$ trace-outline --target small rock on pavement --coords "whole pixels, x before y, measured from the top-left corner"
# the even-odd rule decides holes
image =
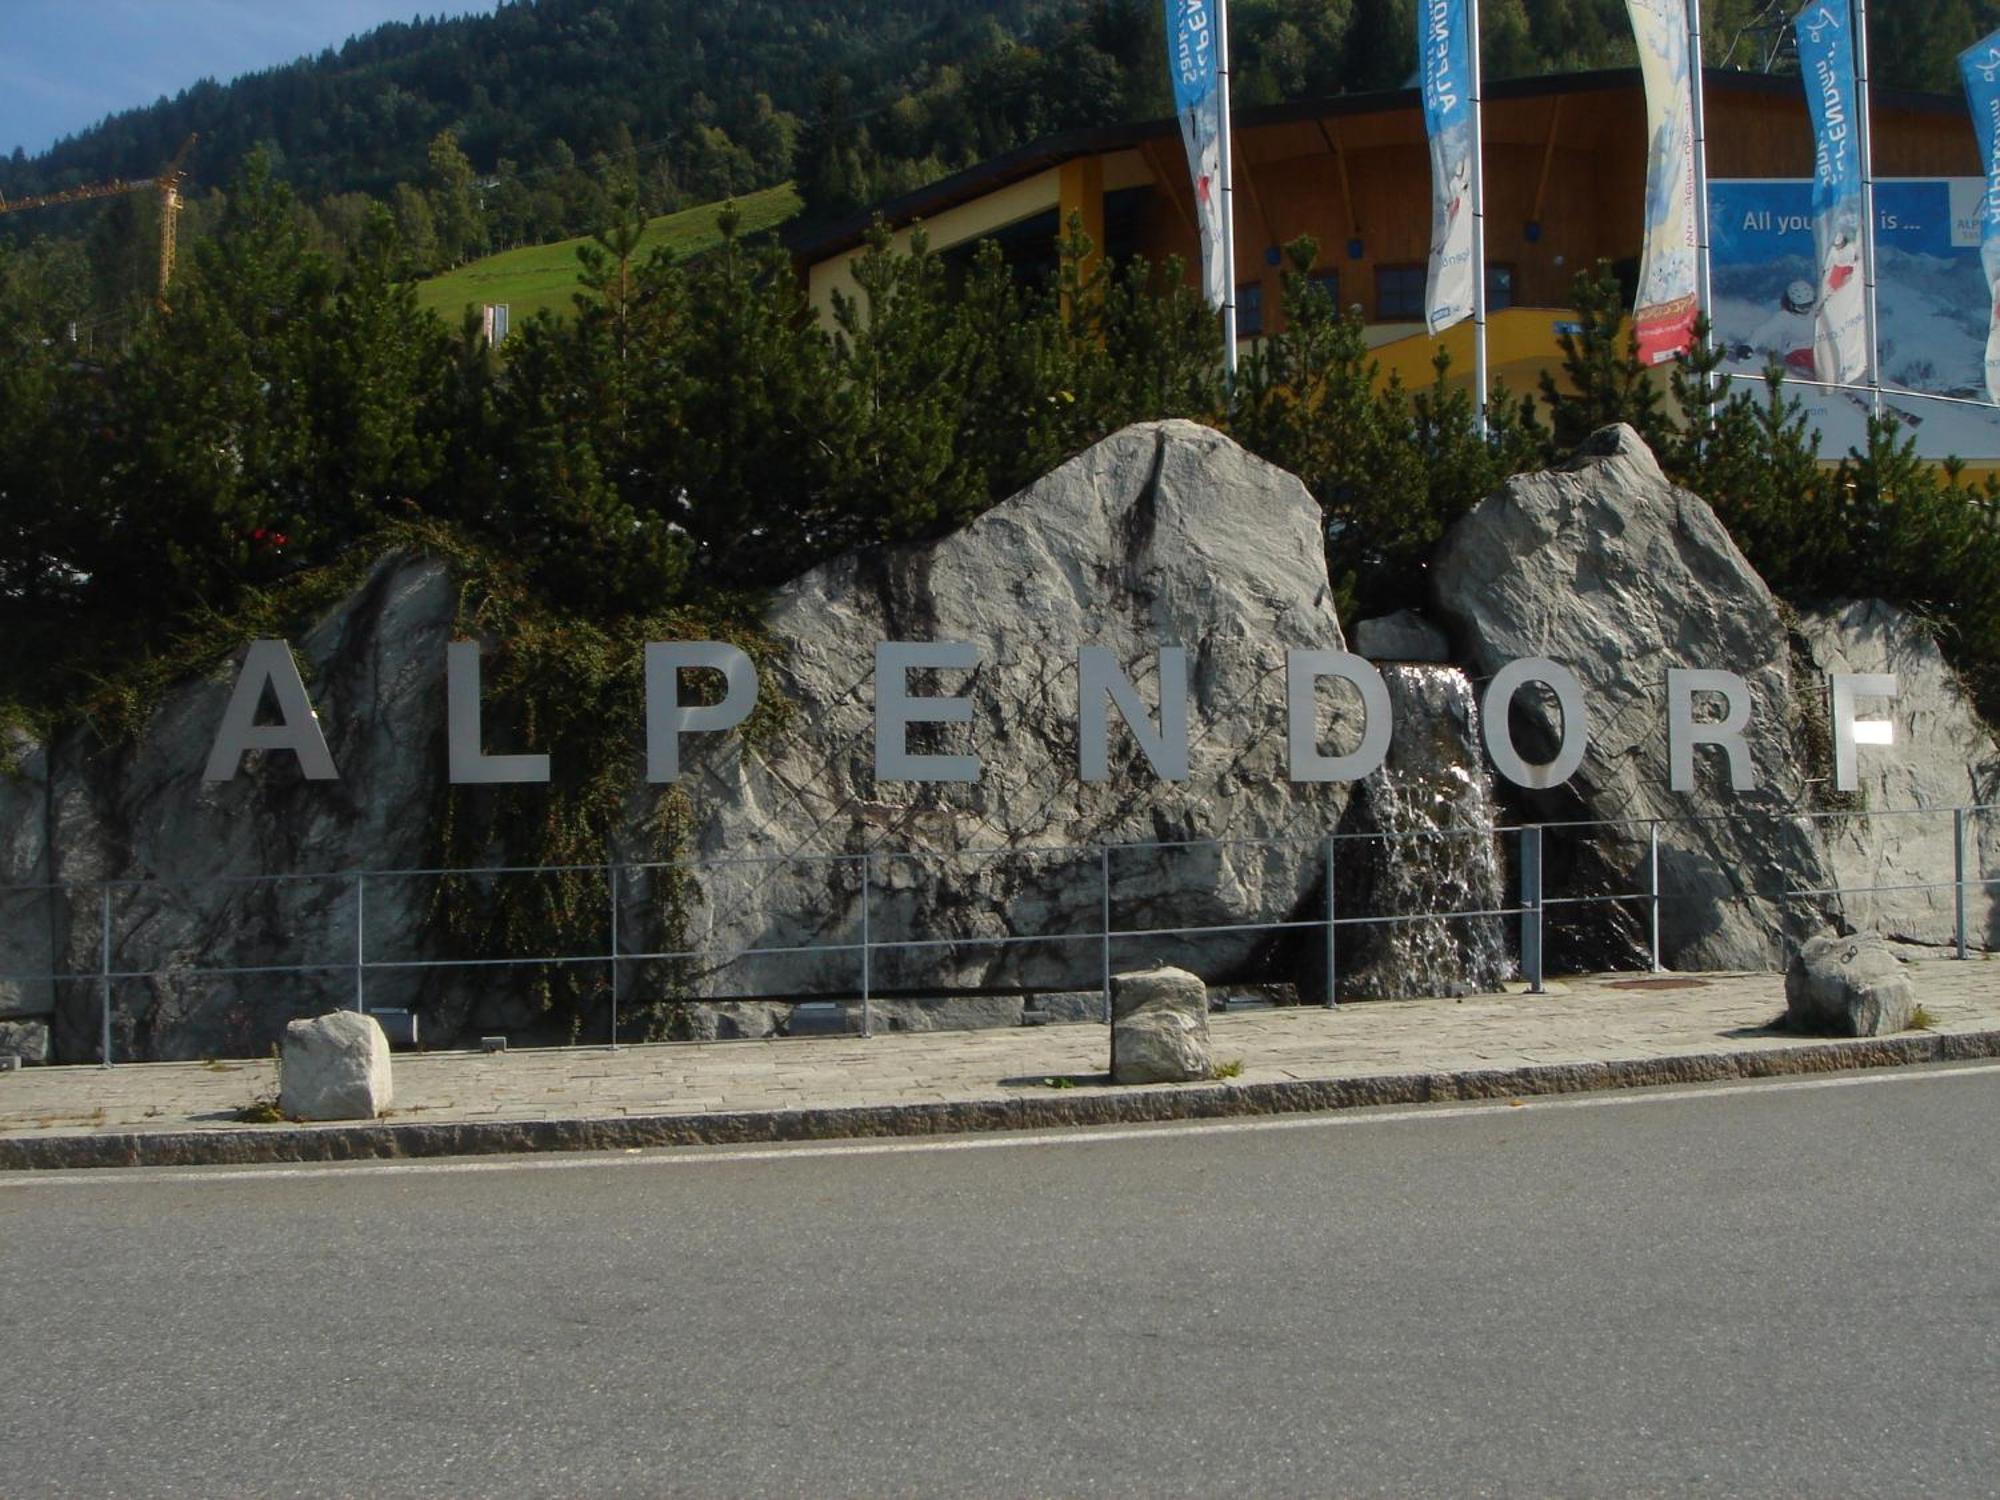
[[[1177,968],[1162,968],[1112,977],[1112,1081],[1123,1084],[1208,1080],[1214,1073],[1210,1048],[1207,987],[1197,975]]]
[[[1846,937],[1822,936],[1807,940],[1789,964],[1786,977],[1787,1021],[1799,1029],[1865,1037],[1886,1035],[1907,1029],[1912,1014],[1913,986],[1907,970],[1879,937],[1865,934]]]
[[[309,1121],[374,1119],[392,1103],[390,1052],[385,1034],[374,1018],[354,1011],[341,1011],[288,1024],[283,1045],[280,1109],[288,1117]]]

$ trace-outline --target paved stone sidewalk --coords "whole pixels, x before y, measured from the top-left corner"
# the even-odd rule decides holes
[[[1896,1039],[1817,1041],[1767,1029],[1784,1008],[1779,975],[1598,976],[1553,982],[1550,994],[1352,1004],[1336,1012],[1300,1008],[1215,1016],[1211,1024],[1217,1060],[1242,1063],[1238,1076],[1211,1084],[1116,1088],[1106,1082],[1108,1034],[1099,1024],[767,1041],[477,1053],[398,1054],[393,1117],[372,1125],[244,1125],[235,1114],[277,1088],[271,1062],[61,1067],[0,1074],[0,1168],[186,1161],[300,1159],[907,1133],[1252,1113],[1445,1098],[1490,1097],[2000,1055],[2000,964],[1930,960],[1917,965],[1916,989],[1935,1026]]]

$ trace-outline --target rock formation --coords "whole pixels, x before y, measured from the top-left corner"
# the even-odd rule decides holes
[[[770,744],[719,736],[691,747],[686,772],[694,856],[744,862],[707,866],[682,932],[644,927],[648,891],[634,881],[631,929],[658,952],[685,944],[702,952],[691,979],[703,993],[784,995],[857,989],[859,955],[798,955],[731,962],[740,949],[859,942],[861,857],[867,851],[871,939],[966,942],[876,957],[870,985],[878,993],[995,989],[1072,990],[1100,985],[1104,958],[1097,940],[1022,942],[1040,933],[1092,934],[1102,928],[1103,874],[1096,845],[1268,839],[1261,847],[1112,850],[1112,918],[1120,928],[1215,927],[1286,919],[1318,881],[1320,838],[1339,821],[1346,789],[1286,780],[1285,650],[1344,647],[1328,586],[1317,506],[1301,484],[1208,428],[1170,421],[1120,431],[936,544],[849,555],[808,572],[778,592],[767,623],[783,648],[782,691],[795,707],[791,728]],[[980,654],[975,671],[941,673],[926,693],[962,693],[972,704],[971,726],[921,726],[911,747],[932,754],[979,752],[984,774],[976,785],[879,784],[874,776],[874,650],[881,640],[971,642]],[[1161,647],[1187,649],[1191,772],[1185,783],[1161,782],[1114,711],[1109,782],[1079,779],[1077,651],[1103,646],[1156,710]],[[1235,972],[1266,942],[1256,933],[1120,940],[1113,964],[1171,962],[1217,977]]]
[[[1838,815],[1820,825],[1834,882],[1845,894],[1834,904],[1843,926],[1911,944],[1941,947],[1956,944],[1955,892],[1939,885],[1954,878],[1954,809],[2000,805],[2000,749],[1927,632],[1914,618],[1880,601],[1861,601],[1833,611],[1806,614],[1797,623],[1806,658],[1817,672],[1894,673],[1900,688],[1891,716],[1898,730],[1894,749],[1859,758],[1860,788]],[[2000,810],[1967,820],[1966,861],[1970,875],[2000,876]],[[1966,903],[1969,946],[2000,949],[2000,886],[1969,888]]]
[[[1521,794],[1525,814],[1545,820],[1624,820],[1628,826],[1565,837],[1551,847],[1549,895],[1646,888],[1647,822],[1727,810],[1725,822],[1661,822],[1662,946],[1669,968],[1770,970],[1784,962],[1786,934],[1801,937],[1821,925],[1818,914],[1785,893],[1829,886],[1830,873],[1812,829],[1793,815],[1806,806],[1806,773],[1791,732],[1794,691],[1787,631],[1778,604],[1703,500],[1670,484],[1636,433],[1622,426],[1604,430],[1561,469],[1512,478],[1447,534],[1434,567],[1436,597],[1477,677],[1488,678],[1509,660],[1544,656],[1570,669],[1583,684],[1589,718],[1589,750],[1573,779],[1551,792]],[[1710,778],[1699,796],[1670,792],[1665,692],[1668,670],[1727,668],[1748,680],[1756,705],[1747,737],[1760,788],[1733,794]],[[1546,759],[1557,741],[1559,711],[1528,692],[1515,700],[1515,720],[1524,750]],[[1625,929],[1625,943],[1638,942],[1636,921]],[[1707,778],[1718,774],[1714,764],[1697,764]]]
[[[1662,957],[1670,969],[1771,969],[1783,966],[1789,948],[1832,925],[1941,946],[1953,938],[1950,889],[1817,898],[1799,893],[1952,881],[1952,808],[1993,801],[2000,788],[2000,751],[1925,632],[1907,615],[1875,600],[1789,622],[1703,500],[1670,484],[1633,430],[1622,426],[1603,430],[1566,466],[1512,479],[1447,535],[1434,568],[1437,601],[1473,670],[1484,677],[1512,658],[1541,655],[1565,665],[1583,681],[1591,746],[1577,775],[1550,792],[1511,794],[1523,818],[1620,824],[1549,834],[1550,896],[1648,889],[1648,823],[1659,819]],[[1725,668],[1747,678],[1755,704],[1746,736],[1759,786],[1751,792],[1730,791],[1719,753],[1697,759],[1698,791],[1672,792],[1668,762],[1666,676],[1674,668]],[[1860,756],[1861,790],[1831,794],[1825,673],[1896,672],[1896,746]],[[1644,907],[1633,902],[1615,923],[1604,906],[1551,933],[1551,950],[1586,965],[1633,957],[1643,939]],[[1524,747],[1553,747],[1560,711],[1524,692],[1513,714]],[[2000,817],[1985,816],[1970,839],[1970,874],[2000,869]],[[1975,893],[1967,914],[1975,946],[2000,941],[2000,911],[1989,894]]]
[[[458,597],[442,563],[395,554],[382,560],[356,592],[295,642],[341,780],[306,783],[292,756],[252,752],[242,776],[217,784],[200,779],[234,673],[235,659],[168,693],[135,743],[108,748],[77,731],[27,755],[25,776],[0,781],[0,881],[68,882],[66,891],[11,898],[0,969],[76,974],[45,996],[61,1060],[86,1061],[99,1055],[101,947],[108,917],[112,971],[159,975],[113,982],[113,1057],[121,1060],[263,1054],[294,1017],[316,1015],[352,1002],[359,871],[423,867],[435,863],[443,720],[440,668]],[[421,880],[372,882],[364,900],[368,949],[377,958],[425,958],[431,888]],[[194,976],[192,970],[323,965],[303,974]],[[371,977],[371,1000],[388,1005],[411,988],[390,974]],[[274,882],[241,878],[272,873],[296,877]]]
[[[620,967],[628,1005],[674,999],[677,1036],[765,1036],[793,1029],[792,1002],[816,997],[823,1029],[859,1026],[860,937],[925,945],[872,954],[866,979],[880,1029],[1098,1019],[1104,973],[1172,963],[1208,984],[1279,983],[1324,996],[1325,840],[1341,832],[1337,903],[1343,916],[1513,905],[1514,840],[1467,836],[1495,820],[1608,820],[1615,828],[1548,831],[1549,896],[1644,891],[1650,822],[1660,827],[1663,958],[1679,968],[1780,968],[1789,947],[1836,926],[1936,946],[1954,939],[1951,891],[1859,891],[1951,879],[1951,807],[2000,798],[2000,751],[1915,621],[1876,603],[1790,620],[1699,498],[1671,486],[1630,429],[1608,429],[1561,470],[1514,479],[1453,529],[1436,559],[1434,604],[1457,662],[1383,667],[1398,725],[1385,768],[1354,790],[1287,780],[1285,651],[1343,647],[1325,572],[1319,508],[1298,482],[1197,425],[1167,421],[1118,432],[956,533],[926,545],[861,552],[812,569],[776,593],[765,621],[787,710],[774,733],[688,735],[679,787],[643,783],[638,723],[619,860],[655,859],[649,830],[672,797],[686,874],[668,900],[657,872],[630,872],[619,911],[622,954],[694,953],[684,962],[631,957]],[[374,961],[446,959],[429,880],[355,876],[436,863],[445,790],[443,671],[459,593],[444,563],[396,553],[295,645],[342,779],[307,783],[289,755],[254,755],[233,782],[201,780],[236,661],[169,691],[134,744],[106,748],[81,732],[9,746],[16,773],[0,781],[0,885],[0,966],[0,1046],[80,1062],[97,1056],[106,916],[114,981],[114,1056],[172,1058],[265,1053],[290,1021],[351,1003],[357,931]],[[1477,688],[1507,660],[1552,657],[1583,680],[1591,749],[1567,786],[1496,798],[1480,741]],[[1490,988],[1512,968],[1514,923],[1489,919],[1340,930],[1337,957],[1348,997]],[[875,651],[881,641],[969,643],[976,667],[912,673],[914,695],[964,700],[971,722],[913,725],[910,751],[980,756],[976,783],[877,782]],[[1161,780],[1117,710],[1108,713],[1109,779],[1080,775],[1078,648],[1102,647],[1136,690],[1142,729],[1158,711],[1163,648],[1185,648],[1190,730],[1187,780]],[[1701,752],[1697,793],[1670,791],[1664,682],[1672,666],[1736,671],[1756,698],[1748,737],[1760,788],[1730,793],[1716,752]],[[534,1036],[539,1017],[476,971],[372,971],[369,1004],[415,1006],[432,1046],[491,1030]],[[1898,746],[1863,754],[1857,795],[1826,795],[1824,672],[1895,671]],[[1553,965],[1633,964],[1646,949],[1645,902],[1552,912]],[[1437,655],[1435,626],[1407,613],[1369,631],[1381,655]],[[1557,715],[1530,690],[1516,699],[1514,737],[1534,760],[1556,741]],[[1327,749],[1352,743],[1351,694],[1328,686],[1320,714]],[[1967,910],[1974,945],[2000,945],[2000,902],[1976,892]],[[2000,872],[2000,815],[1987,815],[1969,841],[1976,872]],[[1109,848],[1113,923],[1128,935],[1103,950],[1104,848]],[[1288,938],[1217,929],[1291,921]],[[195,972],[299,965],[305,974]],[[821,950],[739,958],[747,947]]]

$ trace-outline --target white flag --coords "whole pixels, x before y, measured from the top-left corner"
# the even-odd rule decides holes
[[[1698,311],[1698,232],[1689,31],[1685,0],[1626,0],[1638,48],[1647,105],[1649,137],[1644,248],[1634,316],[1634,335],[1642,362],[1655,365],[1691,350]]]

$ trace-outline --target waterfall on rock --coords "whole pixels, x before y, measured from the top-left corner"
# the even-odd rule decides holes
[[[1515,970],[1504,918],[1426,916],[1422,914],[1497,910],[1506,903],[1498,840],[1491,833],[1500,813],[1480,750],[1478,707],[1470,680],[1454,667],[1406,663],[1382,667],[1398,729],[1385,766],[1361,784],[1343,832],[1360,836],[1341,839],[1337,893],[1341,915],[1409,919],[1343,928],[1343,946],[1354,958],[1342,961],[1339,989],[1343,998],[1452,996],[1494,991]]]

